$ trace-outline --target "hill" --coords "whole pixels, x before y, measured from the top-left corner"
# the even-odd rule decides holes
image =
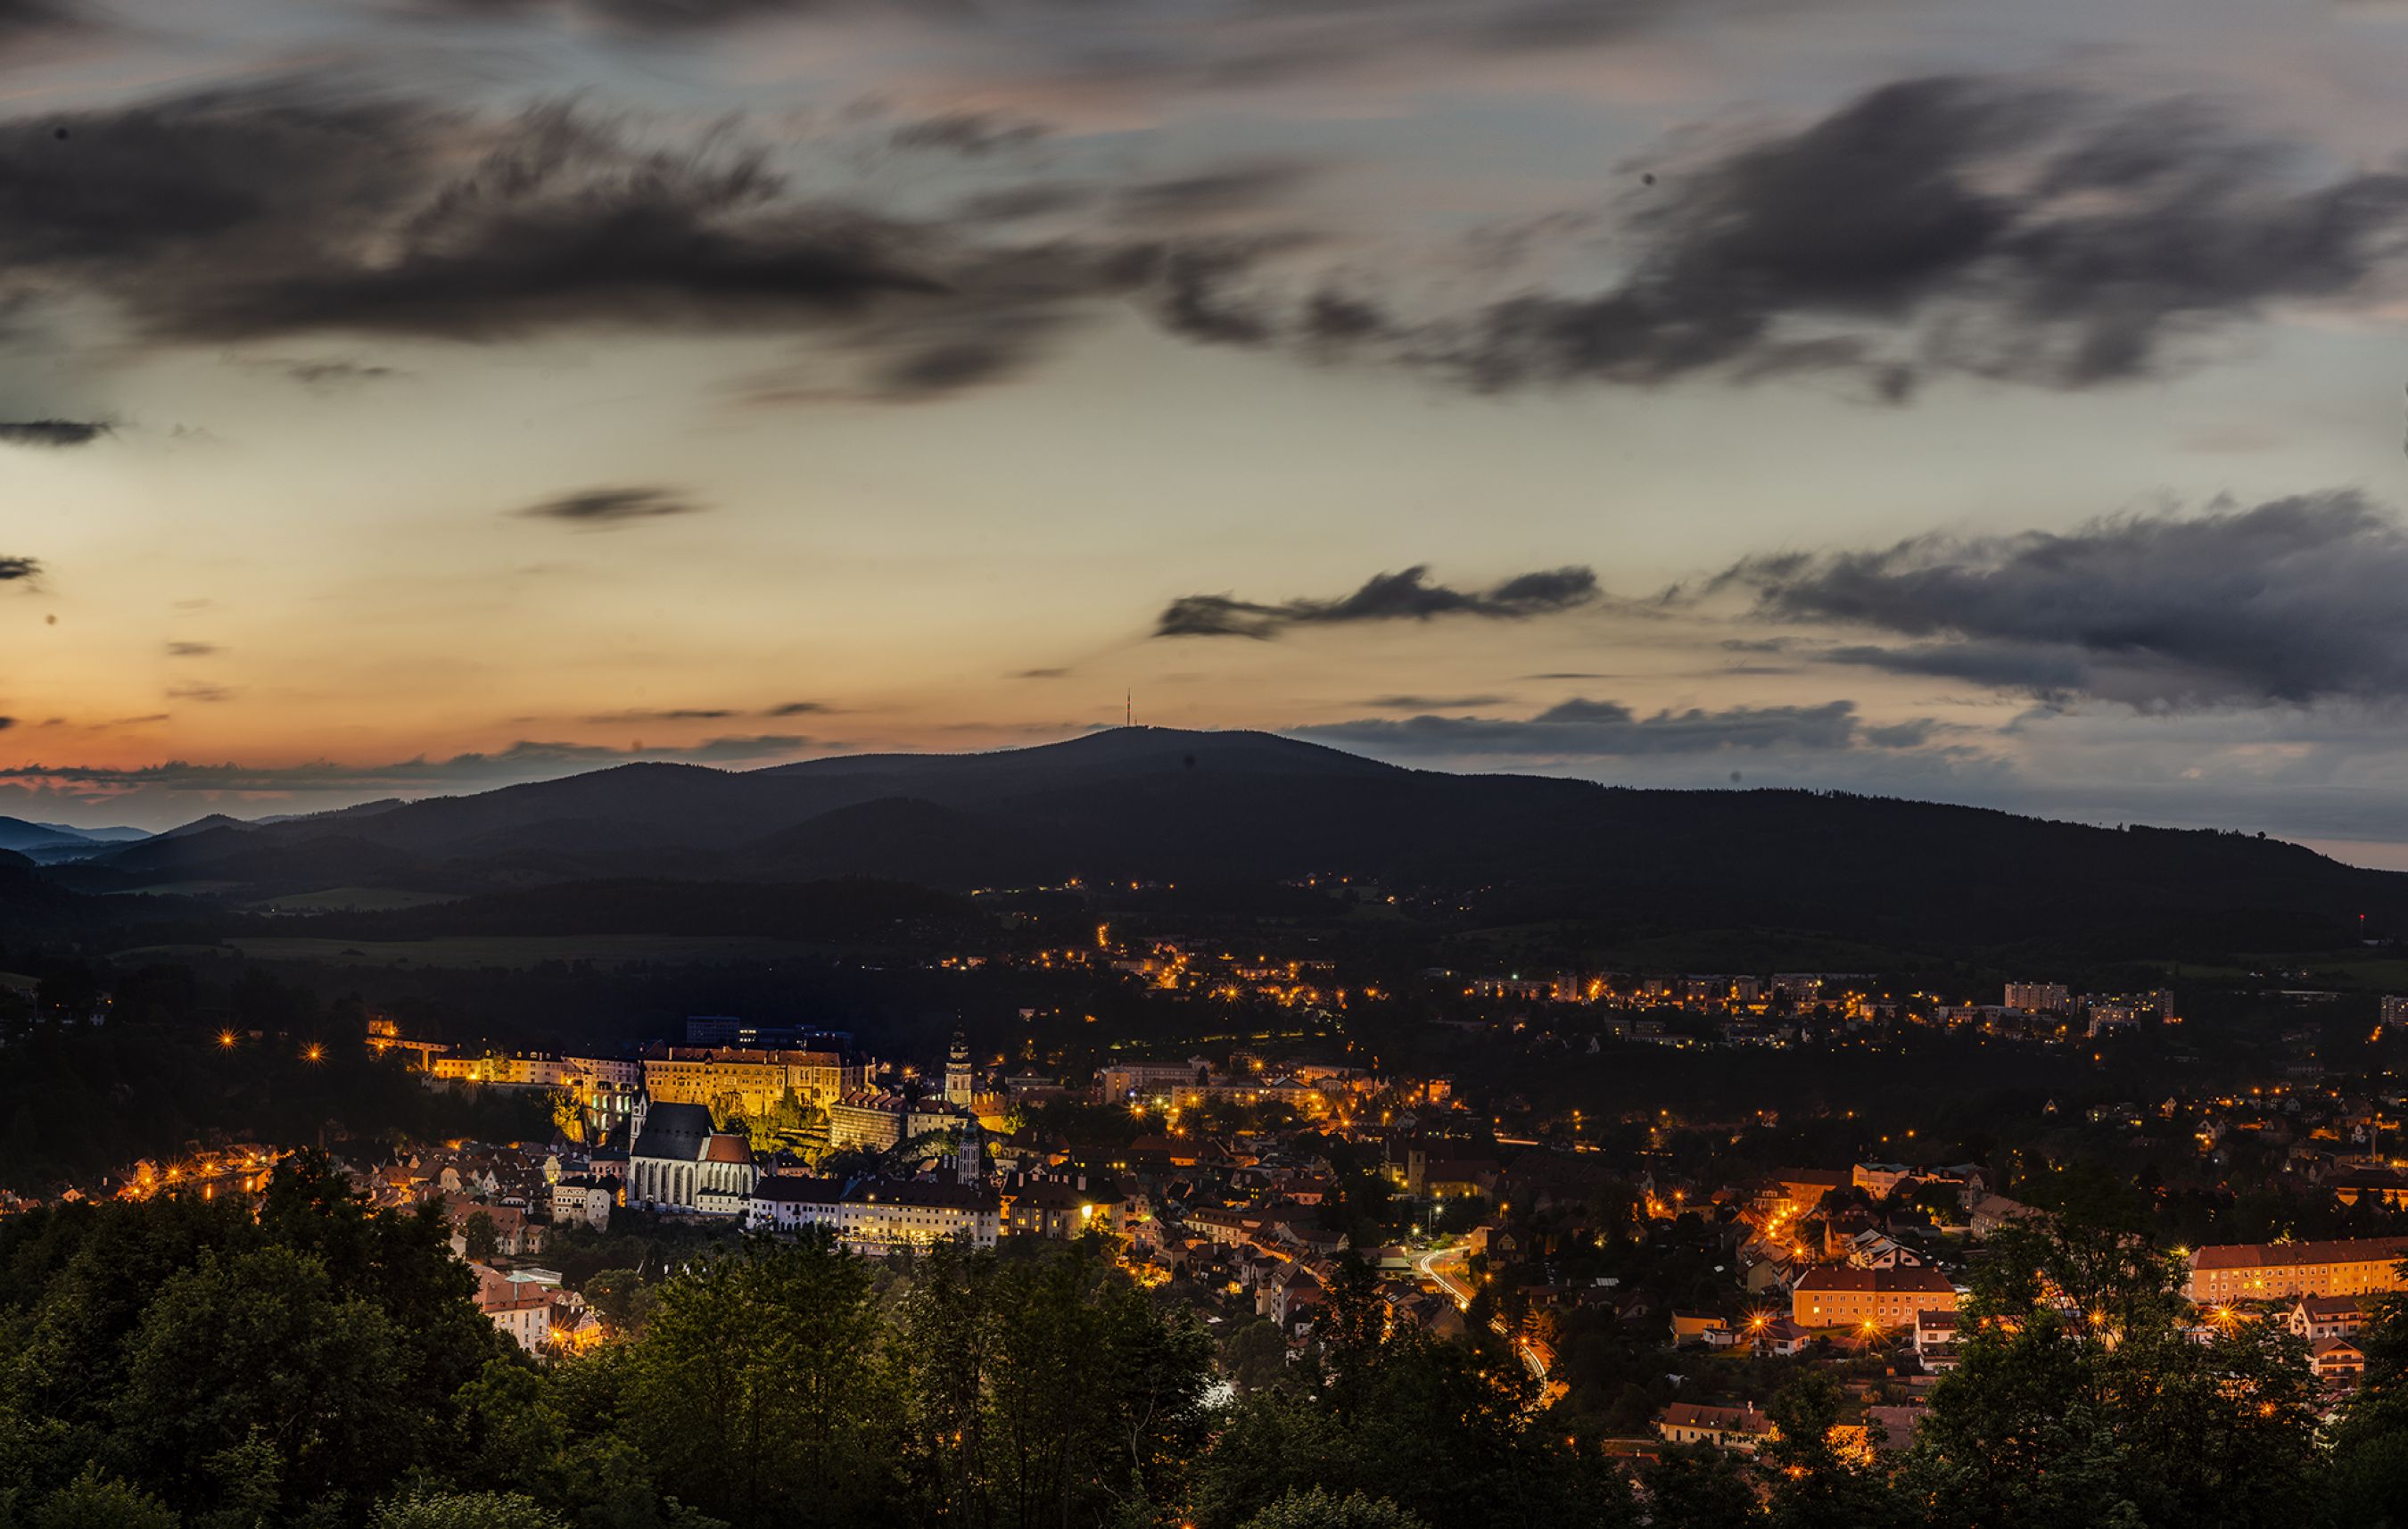
[[[113,846],[148,838],[140,830],[120,828],[82,830],[63,825],[34,822],[8,816],[0,816],[0,849],[43,862],[77,858],[101,853]]]
[[[1412,771],[1267,734],[1130,728],[1035,748],[966,756],[853,756],[742,773],[666,763],[635,765],[469,796],[243,827],[217,824],[117,850],[59,873],[90,890],[170,880],[229,885],[236,901],[344,885],[478,893],[592,880],[780,883],[870,876],[952,890],[1071,879],[1264,883],[1335,873],[1461,903],[1468,916],[1494,924],[1575,917],[1646,925],[1795,928],[1865,939],[1982,944],[2107,934],[2130,945],[2208,934],[2233,949],[2347,938],[2361,915],[2370,932],[2408,931],[2408,876],[2345,867],[2299,846],[2226,832],[2102,829],[1941,804],[1800,791],[1642,791],[1561,779]]]

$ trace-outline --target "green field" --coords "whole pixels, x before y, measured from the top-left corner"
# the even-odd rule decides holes
[[[432,968],[523,968],[551,961],[583,961],[608,965],[642,961],[695,962],[796,959],[824,953],[824,948],[808,943],[754,937],[594,935],[458,937],[388,942],[266,937],[233,939],[223,946],[156,946],[119,952],[116,959],[161,959],[232,952],[261,961],[387,967],[408,965]]]

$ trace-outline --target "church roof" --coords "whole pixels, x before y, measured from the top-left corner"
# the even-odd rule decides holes
[[[701,1161],[714,1131],[709,1109],[700,1104],[662,1103],[653,1104],[646,1115],[643,1129],[632,1150],[631,1157],[688,1162]]]

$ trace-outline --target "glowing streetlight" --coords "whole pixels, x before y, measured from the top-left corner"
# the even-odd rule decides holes
[[[323,1047],[321,1044],[313,1043],[303,1048],[302,1060],[314,1064],[323,1060]]]
[[[234,1031],[226,1030],[220,1032],[217,1038],[218,1043],[222,1049],[231,1050],[236,1046],[238,1038]]]

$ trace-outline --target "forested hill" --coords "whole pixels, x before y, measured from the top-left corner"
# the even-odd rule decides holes
[[[602,879],[792,884],[867,876],[948,889],[1096,880],[1265,882],[1333,874],[1472,902],[1496,921],[1579,916],[1810,929],[1866,938],[2000,942],[2122,930],[2140,941],[2207,931],[2261,948],[2408,930],[2408,876],[2345,867],[2299,846],[2241,833],[2087,827],[1967,807],[1801,791],[1645,791],[1562,779],[1410,771],[1268,735],[1127,728],[1044,747],[978,755],[855,757],[742,773],[676,765],[634,765],[494,792],[159,838],[49,873],[84,891],[203,884],[236,901],[343,886],[466,895]]]

